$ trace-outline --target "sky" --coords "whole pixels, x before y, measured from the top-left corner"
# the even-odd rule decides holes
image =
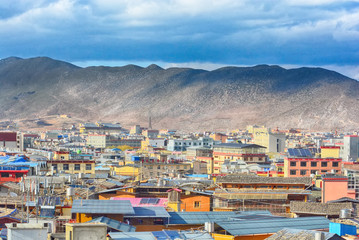
[[[0,58],[15,56],[26,58],[30,57],[45,56],[73,63],[80,66],[100,65],[111,66],[119,66],[129,64],[137,64],[143,66],[155,63],[163,67],[183,66],[210,70],[227,65],[236,66],[251,66],[259,64],[274,64],[289,68],[304,66],[323,67],[336,71],[353,78],[359,80],[359,0],[348,1],[338,0],[174,0],[1,0],[0,9]]]

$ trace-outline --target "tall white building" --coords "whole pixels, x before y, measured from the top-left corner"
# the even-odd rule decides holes
[[[344,161],[357,161],[359,157],[359,136],[357,135],[345,135],[343,141],[343,147],[341,153],[341,157],[343,160]]]

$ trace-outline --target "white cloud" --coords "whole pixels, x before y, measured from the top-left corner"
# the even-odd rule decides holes
[[[17,49],[36,43],[40,49],[41,43],[49,47],[41,52],[52,51],[56,46],[52,41],[77,43],[79,53],[83,47],[85,53],[76,59],[86,59],[89,49],[100,52],[106,45],[106,51],[116,52],[118,47],[130,43],[137,44],[133,49],[139,51],[142,59],[161,59],[165,62],[170,61],[168,55],[180,55],[184,58],[183,49],[191,49],[186,59],[180,59],[177,61],[186,61],[215,62],[236,57],[234,53],[238,52],[238,60],[249,56],[265,60],[271,59],[280,62],[281,54],[292,54],[295,48],[307,49],[330,48],[331,59],[326,55],[322,57],[323,61],[336,63],[336,55],[349,54],[351,60],[359,61],[358,57],[359,47],[355,47],[354,42],[359,40],[359,1],[309,0],[283,0],[273,1],[251,0],[93,0],[37,0],[31,1],[19,0],[19,5],[13,13],[0,18],[0,33],[7,38],[0,39],[0,51],[5,52],[15,41],[18,46],[12,46]],[[12,1],[5,0],[5,4],[0,9],[11,11]],[[148,52],[148,56],[143,57],[143,48]],[[319,56],[305,56],[310,60]],[[343,49],[343,43],[348,44],[348,49]],[[167,47],[166,51],[161,48],[161,43]],[[160,52],[167,52],[165,57]],[[157,49],[152,47],[155,42]]]

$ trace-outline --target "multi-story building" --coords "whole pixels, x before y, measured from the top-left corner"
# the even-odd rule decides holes
[[[157,138],[159,134],[159,130],[148,129],[146,131],[145,129],[142,133],[142,135],[143,135],[148,138]]]
[[[276,132],[272,132],[270,128],[266,128],[262,127],[263,128],[255,128],[257,127],[253,128],[253,143],[266,147],[266,152],[274,152],[278,153],[283,152],[285,148],[286,136],[284,133]]]
[[[91,134],[93,135],[88,135],[87,140],[87,146],[89,146],[97,148],[105,148],[106,146],[106,140],[107,136],[103,134],[95,134],[97,135]]]
[[[332,172],[336,173],[341,174],[341,168],[342,158],[328,158],[294,157],[286,157],[284,160],[284,177],[290,177],[309,176],[312,174],[323,174]]]
[[[342,159],[343,157],[343,161],[357,161],[359,157],[359,136],[357,135],[345,135],[343,139],[343,148],[341,154]]]
[[[211,173],[220,173],[221,169],[221,165],[223,164],[225,160],[233,161],[237,161],[238,159],[242,160],[247,163],[267,163],[267,155],[263,152],[265,151],[265,147],[259,145],[253,144],[224,143],[224,144],[214,145],[213,150],[213,169]]]
[[[146,151],[150,148],[161,148],[165,147],[167,143],[165,138],[147,138],[141,142],[141,149]]]
[[[142,127],[141,129],[140,125],[135,125],[131,127],[130,132],[131,135],[141,135],[142,131]]]
[[[15,150],[16,149],[22,151],[23,149],[23,138],[22,134],[15,132],[0,132],[0,148],[3,148]]]
[[[125,146],[123,145],[129,146],[135,148],[140,148],[142,139],[124,139],[116,137],[109,135],[103,135],[97,134],[95,135],[89,135],[87,139],[87,146],[95,147],[96,148],[104,148],[112,146],[118,147],[116,146]]]
[[[52,161],[47,161],[47,166],[48,164],[49,169],[55,173],[80,174],[78,173],[90,174],[94,174],[95,172],[95,161],[91,160],[50,160]]]
[[[220,133],[213,133],[215,134],[211,134],[210,137],[216,141],[219,141],[223,143],[227,143],[226,142],[228,138],[228,136],[224,134]]]
[[[198,146],[203,147],[212,147],[215,143],[215,141],[211,138],[205,137],[201,137],[197,139],[170,139],[168,140],[167,149],[169,151],[186,151],[188,147],[194,147]]]
[[[142,160],[140,172],[141,179],[148,179],[152,178],[161,177],[162,175],[177,176],[177,174],[188,173],[191,169],[191,163],[189,162],[185,162],[181,160],[178,160],[170,159],[166,161],[162,161],[155,159],[145,159],[147,160]]]
[[[108,133],[106,134],[113,133],[119,133],[123,131],[123,130],[120,124],[118,123],[102,123],[96,122],[98,123],[88,123],[80,124],[80,133],[94,133],[103,134]]]

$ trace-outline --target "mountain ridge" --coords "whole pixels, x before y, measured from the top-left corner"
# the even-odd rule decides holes
[[[154,64],[144,67],[129,65],[118,67],[95,66],[83,68],[66,62],[44,57],[25,59],[11,57],[0,61],[0,107],[4,110],[0,112],[0,120],[17,119],[32,119],[57,114],[66,114],[82,120],[83,122],[100,120],[121,122],[126,126],[137,123],[146,124],[150,114],[155,128],[173,128],[193,130],[230,129],[243,127],[249,124],[257,124],[283,128],[296,127],[323,130],[334,129],[354,129],[359,127],[356,121],[359,117],[355,107],[359,100],[359,83],[355,80],[333,71],[322,68],[308,68],[286,69],[277,65],[262,64],[251,67],[223,67],[211,71],[188,68],[162,68]]]

